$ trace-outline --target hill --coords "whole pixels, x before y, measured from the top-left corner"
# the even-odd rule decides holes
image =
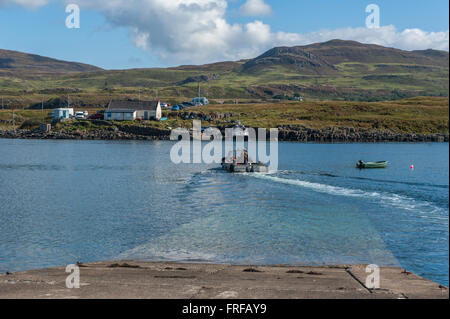
[[[7,72],[7,71],[35,73],[56,73],[79,72],[99,71],[103,69],[94,66],[81,63],[63,61],[37,55],[24,53],[20,52],[0,49],[0,71]]]
[[[262,55],[245,63],[244,70],[249,71],[274,65],[280,65],[300,73],[311,74],[325,74],[334,73],[339,70],[336,66],[343,63],[381,63],[411,65],[418,65],[444,67],[449,68],[449,56],[448,52],[432,50],[416,51],[406,51],[393,48],[389,48],[377,45],[365,44],[353,41],[331,40],[331,41],[304,46],[288,47],[279,47],[271,49]]]
[[[69,93],[72,102],[81,107],[96,107],[105,105],[111,98],[136,98],[141,94],[142,99],[161,98],[173,103],[189,99],[197,95],[198,83],[201,83],[202,94],[214,102],[221,103],[238,99],[242,102],[293,100],[300,95],[309,100],[323,100],[370,101],[393,100],[421,96],[449,96],[449,52],[433,50],[408,51],[352,41],[332,40],[327,42],[302,46],[274,48],[253,59],[222,62],[203,65],[188,65],[166,68],[148,68],[124,70],[104,70],[84,64],[60,61],[48,58],[8,51],[0,50],[0,94],[7,98],[10,105],[28,107],[40,102],[44,93],[48,101],[58,101],[63,106]],[[56,105],[49,102],[50,107]]]
[[[247,62],[243,66],[243,72],[250,72],[259,71],[268,67],[279,66],[285,67],[301,74],[329,74],[335,73],[339,70],[333,65],[319,55],[314,54],[306,50],[302,47],[278,47],[270,50],[258,57]]]

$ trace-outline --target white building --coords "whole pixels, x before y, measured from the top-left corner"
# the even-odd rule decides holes
[[[130,121],[138,119],[145,120],[155,119],[156,120],[160,120],[162,116],[161,106],[160,101],[122,101],[112,100],[109,104],[107,111],[105,113],[104,118],[105,120]]]
[[[66,119],[70,118],[74,116],[74,109],[72,108],[58,108],[53,110],[53,117],[56,119]]]

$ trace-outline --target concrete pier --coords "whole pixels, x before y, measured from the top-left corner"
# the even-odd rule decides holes
[[[121,299],[138,298],[161,299],[237,299],[295,299],[299,298],[316,299],[328,298],[339,299],[398,299],[449,298],[448,288],[417,276],[400,268],[386,267],[380,269],[380,289],[370,289],[365,286],[367,274],[365,265],[349,266],[297,267],[285,266],[237,266],[210,264],[187,264],[160,262],[111,261],[85,264],[79,264],[80,276],[80,288],[67,289],[66,280],[68,274],[65,267],[52,268],[0,275],[0,298],[62,299],[75,298],[117,298]]]

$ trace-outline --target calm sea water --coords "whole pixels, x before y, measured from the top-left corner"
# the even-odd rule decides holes
[[[313,144],[279,143],[280,170],[276,174],[262,175],[233,175],[215,169],[217,165],[173,165],[168,157],[172,142],[45,141],[0,139],[0,272],[23,270],[81,262],[116,259],[164,260],[201,262],[219,262],[237,264],[338,264],[369,263],[400,266],[432,280],[448,285],[449,253],[449,144]],[[358,170],[353,166],[358,159],[373,160],[388,160],[392,163],[387,170]]]

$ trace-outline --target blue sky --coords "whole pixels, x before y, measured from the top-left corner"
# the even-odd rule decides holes
[[[0,48],[33,53],[65,60],[84,62],[109,69],[174,66],[180,64],[194,64],[253,57],[276,45],[301,45],[337,38],[351,39],[367,43],[374,43],[406,49],[422,49],[431,48],[448,50],[449,2],[444,0],[422,1],[370,1],[350,0],[342,1],[234,0],[120,0],[113,3],[106,0],[77,1],[49,0],[0,0]],[[66,3],[78,3],[81,10],[81,29],[67,29],[65,25],[66,16],[65,7]],[[381,29],[368,30],[365,25],[366,14],[365,9],[369,3],[376,3],[380,8]],[[242,9],[246,1],[253,1],[250,11]]]

